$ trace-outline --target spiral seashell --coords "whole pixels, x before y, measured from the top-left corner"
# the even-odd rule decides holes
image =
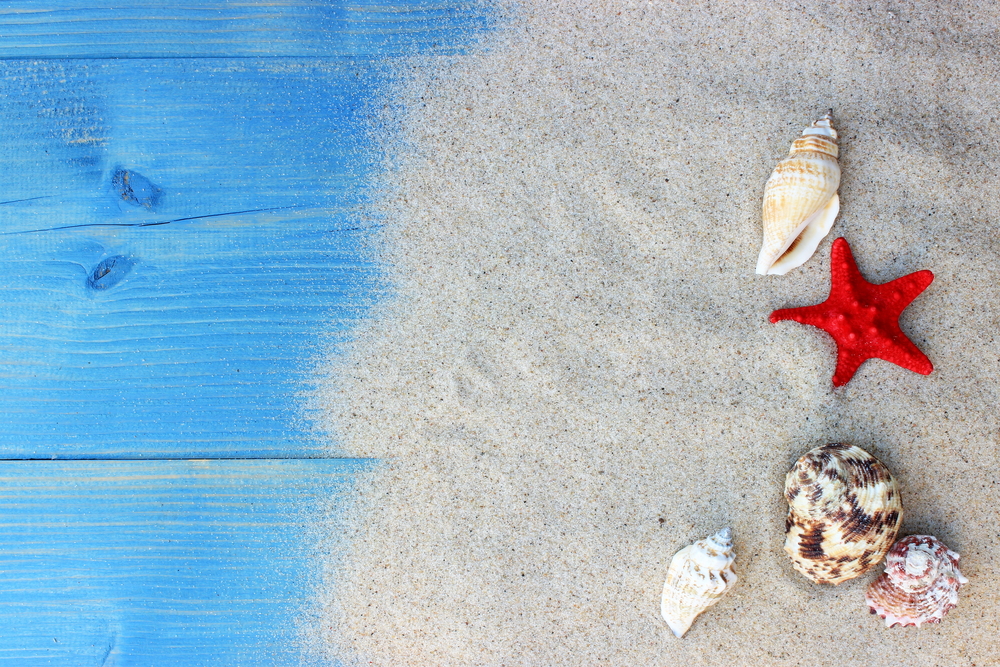
[[[902,521],[901,497],[896,482],[884,464],[860,448],[845,444],[829,444],[811,450],[799,459],[786,476],[785,496],[790,508],[786,520],[786,538],[784,547],[795,569],[816,583],[836,584],[861,575],[879,563],[895,541]]]
[[[919,626],[924,623],[939,623],[948,612],[957,605],[959,588],[968,581],[961,573],[958,566],[960,556],[934,537],[926,535],[914,535],[902,539],[893,546],[886,558],[885,572],[868,587],[865,596],[871,613],[884,619],[887,627],[902,626]]]
[[[661,614],[675,636],[682,637],[700,613],[717,602],[738,579],[731,567],[735,558],[731,529],[726,528],[711,536],[686,547],[675,554],[670,563],[661,598]]]
[[[837,131],[832,127],[831,114],[828,113],[803,131],[802,136],[793,143],[788,157],[778,163],[765,185],[763,204],[763,244],[756,267],[756,274],[782,275],[808,260],[829,231],[839,211],[839,198],[837,194],[841,176],[838,158]]]

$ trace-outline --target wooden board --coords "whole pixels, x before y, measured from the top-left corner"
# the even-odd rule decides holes
[[[56,461],[0,462],[0,665],[58,666],[129,665],[185,667],[231,665],[263,666],[307,664],[309,659],[299,651],[298,626],[305,623],[315,587],[321,577],[319,553],[337,547],[337,537],[309,530],[320,519],[334,520],[351,490],[353,477],[369,464],[364,461],[330,460],[216,461]]]
[[[116,61],[0,62],[0,111],[7,169],[0,171],[0,247],[7,269],[0,276],[0,458],[315,457],[322,446],[302,409],[318,362],[332,352],[374,300],[377,274],[361,252],[374,223],[359,208],[376,155],[366,143],[360,119],[379,77],[370,65],[339,62],[172,59]]]
[[[432,0],[190,0],[101,3],[72,0],[0,2],[0,144],[4,148],[0,184],[0,422],[0,665],[264,666],[309,664],[297,645],[299,626],[308,625],[322,566],[334,567],[346,548],[334,526],[366,461],[309,459],[326,451],[331,435],[316,432],[307,406],[317,367],[349,337],[352,326],[381,295],[380,277],[364,250],[379,222],[365,213],[370,177],[382,159],[367,133],[386,74],[386,55],[460,53],[489,24],[486,5]]]
[[[314,430],[306,399],[318,364],[336,350],[378,296],[378,276],[363,250],[375,225],[363,208],[370,177],[382,158],[367,136],[377,92],[385,82],[387,53],[449,53],[470,43],[487,23],[485,5],[414,0],[339,2],[312,0],[230,2],[219,0],[139,1],[114,6],[78,0],[41,0],[0,6],[0,137],[6,169],[0,170],[0,250],[7,266],[0,283],[0,459],[63,458],[317,457],[330,445]]]
[[[489,20],[484,3],[423,0],[306,0],[228,2],[221,0],[137,0],[112,4],[81,0],[49,0],[45,2],[9,2],[0,7],[0,58],[103,57],[184,57],[301,56],[324,57],[390,55],[413,52],[452,53],[463,50]]]

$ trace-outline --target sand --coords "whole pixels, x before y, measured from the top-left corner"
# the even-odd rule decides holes
[[[1000,665],[998,637],[998,372],[1000,97],[1000,12],[992,3],[820,2],[589,3],[537,1],[511,10],[500,29],[472,54],[446,59],[414,59],[399,66],[378,130],[387,150],[387,170],[376,207],[387,223],[376,248],[392,289],[345,355],[329,361],[320,398],[339,450],[384,461],[362,488],[349,525],[350,553],[330,574],[322,611],[326,654],[352,665]],[[959,552],[967,578],[959,605],[940,626],[889,630],[867,611],[862,593],[881,568],[837,587],[814,585],[793,570],[782,549],[785,471],[808,449],[837,440],[862,446],[890,466],[903,490],[905,534],[931,533]],[[767,321],[773,309],[818,303],[828,295],[830,244],[838,235],[848,238],[864,276],[876,283],[928,268],[937,278],[900,318],[903,329],[936,365],[927,377],[878,360],[866,362],[848,386],[834,390],[835,344],[817,328]],[[831,107],[841,136],[841,216],[810,262],[784,277],[756,276],[762,185],[802,129]],[[740,583],[678,640],[659,618],[659,597],[669,559],[678,549],[725,526],[734,528]]]

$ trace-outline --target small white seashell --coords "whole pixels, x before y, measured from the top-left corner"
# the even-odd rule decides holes
[[[778,163],[765,186],[763,204],[763,242],[756,268],[756,274],[782,275],[808,260],[829,231],[839,211],[839,198],[837,194],[841,175],[838,160],[837,131],[832,127],[830,112],[804,130],[800,138],[793,143],[788,157]]]
[[[671,560],[661,599],[661,614],[675,636],[682,637],[700,613],[717,602],[738,579],[731,567],[736,556],[733,549],[731,529],[726,528],[677,552]]]

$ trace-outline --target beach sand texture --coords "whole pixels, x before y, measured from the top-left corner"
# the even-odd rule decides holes
[[[809,2],[665,3],[521,3],[480,50],[457,58],[408,60],[388,92],[382,135],[391,164],[377,205],[387,223],[377,250],[393,289],[343,358],[328,363],[319,401],[339,442],[351,455],[384,458],[356,503],[347,563],[330,569],[322,603],[325,650],[345,661],[381,665],[998,665],[998,496],[1000,240],[1000,12],[992,2]],[[905,510],[903,534],[932,533],[961,554],[965,585],[957,608],[938,626],[890,630],[867,612],[863,591],[883,568],[836,587],[814,585],[795,572],[783,551],[785,471],[815,445],[840,441],[859,445],[885,462],[900,482]],[[846,387],[834,391],[835,346],[825,332],[791,322],[768,323],[772,309],[820,303],[829,291],[830,242],[846,236],[865,278],[878,284],[926,268],[937,278],[900,318],[903,329],[936,365],[928,377],[879,360],[868,361]],[[763,183],[803,128],[831,108],[841,137],[841,215],[811,261],[785,276],[756,276]],[[678,640],[659,617],[659,597],[669,559],[678,549],[727,525],[735,530],[737,586]]]

